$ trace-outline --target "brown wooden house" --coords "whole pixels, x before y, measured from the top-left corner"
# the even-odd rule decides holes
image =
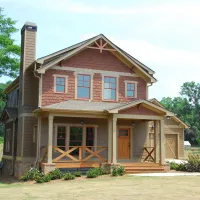
[[[166,158],[179,158],[184,157],[183,145],[184,141],[184,128],[188,127],[172,113],[165,109],[156,99],[148,100],[148,88],[155,82],[154,71],[149,68],[114,44],[102,34],[36,60],[36,41],[37,25],[32,23],[25,23],[21,31],[21,42],[22,50],[21,55],[20,76],[4,91],[8,96],[7,104],[0,120],[5,124],[5,137],[3,158],[4,164],[4,173],[12,174],[18,177],[22,176],[31,167],[40,166],[45,173],[56,168],[72,169],[73,168],[108,167],[119,164],[125,166],[127,173],[147,171],[163,171]]]

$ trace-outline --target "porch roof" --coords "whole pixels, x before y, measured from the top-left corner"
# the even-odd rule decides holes
[[[140,104],[144,105],[148,105],[150,109],[154,109],[155,110],[161,112],[165,115],[167,115],[172,116],[173,114],[168,111],[167,110],[156,105],[146,100],[139,100],[141,99],[133,101],[126,103],[128,102],[123,103],[105,102],[96,102],[86,101],[74,100],[70,100],[42,107],[41,110],[44,111],[79,111],[92,112],[90,111],[97,112],[117,113],[118,113],[118,111],[122,110],[139,105]]]

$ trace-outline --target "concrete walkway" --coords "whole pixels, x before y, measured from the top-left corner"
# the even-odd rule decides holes
[[[149,173],[133,174],[129,174],[129,176],[141,176],[156,177],[163,177],[178,176],[200,176],[200,173],[194,172],[191,173],[187,172],[176,172],[172,173]]]

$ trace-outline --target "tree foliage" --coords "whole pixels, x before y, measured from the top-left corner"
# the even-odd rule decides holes
[[[14,26],[16,25],[16,21],[12,20],[11,18],[7,17],[1,13],[0,14],[0,77],[4,75],[4,76],[8,76],[12,78],[14,78],[17,76],[18,76],[19,71],[19,67],[20,61],[19,62],[20,50],[20,46],[15,44],[14,42],[15,42],[13,38],[12,40],[12,35],[18,31],[18,29]]]
[[[189,140],[192,145],[200,144],[200,85],[199,83],[191,82],[185,82],[181,88],[181,93],[180,91],[181,96],[179,97],[172,98],[168,97],[162,99],[161,102],[168,110],[173,112],[174,113],[191,128],[185,130],[185,140]]]

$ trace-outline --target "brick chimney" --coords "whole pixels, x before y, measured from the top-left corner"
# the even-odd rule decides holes
[[[36,41],[37,25],[34,23],[30,22],[26,22],[22,28],[21,31],[21,50],[20,69],[20,95],[19,100],[20,105],[18,106],[24,106],[22,105],[27,104],[24,99],[24,93],[27,91],[28,87],[28,73],[26,69],[36,60]]]

